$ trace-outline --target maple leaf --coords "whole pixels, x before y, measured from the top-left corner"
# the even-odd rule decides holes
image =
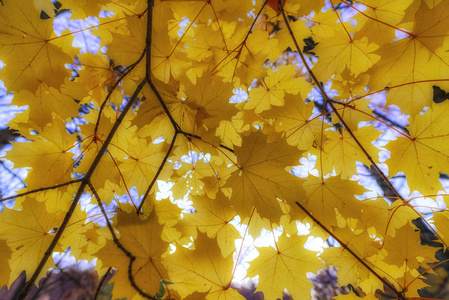
[[[126,32],[122,33],[113,33],[111,42],[108,46],[108,56],[114,60],[115,64],[122,66],[128,66],[136,62],[141,55],[142,50],[145,48],[145,38],[146,34],[145,29],[146,17],[139,15],[125,16],[125,18],[127,25],[125,28]],[[144,66],[140,64],[137,71],[142,77],[142,72],[144,72]],[[131,37],[131,31],[133,34]]]
[[[327,216],[335,215],[335,208],[346,218],[353,218],[357,219],[361,213],[361,206],[360,201],[355,198],[354,195],[362,195],[365,189],[353,181],[346,181],[336,177],[331,177],[324,180],[317,177],[309,177],[304,184],[304,188],[306,192],[306,206],[310,212],[320,220],[324,220],[325,224],[336,226],[337,222],[336,218],[331,219]]]
[[[372,277],[371,270],[367,266],[373,268],[373,263],[376,263],[379,251],[379,247],[369,235],[366,231],[358,233],[352,231],[348,226],[343,229],[336,227],[333,231],[336,236],[337,234],[345,246],[327,248],[320,256],[320,258],[338,268],[341,274],[338,278],[340,284],[342,285],[351,284],[355,286],[359,286],[367,282],[370,284],[375,284],[378,288],[382,288],[382,282]],[[365,290],[369,291],[374,287],[370,286],[365,288]],[[347,250],[351,248],[351,252]]]
[[[119,241],[135,258],[133,262],[132,269],[128,271],[128,267],[130,263],[130,256],[117,247],[116,243],[111,240],[107,241],[105,246],[97,254],[104,267],[109,266],[117,267],[118,271],[113,280],[115,285],[114,294],[115,297],[129,297],[135,295],[137,292],[128,280],[128,272],[137,279],[135,283],[142,288],[148,293],[154,295],[159,291],[159,282],[168,278],[167,271],[163,265],[161,256],[168,250],[168,244],[161,239],[162,227],[158,222],[157,215],[153,212],[144,220],[140,220],[136,215],[120,212],[117,218],[118,225],[115,226],[119,232],[120,236]]]
[[[186,222],[198,227],[201,232],[205,232],[209,238],[216,238],[223,257],[228,257],[235,249],[234,241],[238,238],[240,238],[240,234],[230,222],[236,215],[235,210],[229,205],[229,201],[220,191],[214,200],[207,197],[192,197],[193,204],[196,212],[192,214],[185,214]]]
[[[267,137],[259,131],[251,134],[243,140],[242,147],[236,147],[235,153],[238,158],[238,168],[226,182],[226,186],[233,188],[230,200],[234,206],[237,213],[243,217],[249,217],[254,206],[262,218],[266,217],[275,220],[279,218],[282,213],[279,198],[286,201],[293,201],[301,197],[303,193],[299,187],[298,178],[291,175],[284,169],[288,166],[291,166],[297,163],[299,159],[299,154],[296,147],[287,146],[285,140],[281,140],[267,144]]]
[[[60,2],[62,5],[62,9],[70,9],[72,12],[72,18],[85,18],[89,16],[97,16],[100,12],[103,5],[104,5],[110,2],[107,0],[101,0],[93,2],[92,1],[84,0],[77,1],[71,0],[63,0]]]
[[[277,132],[282,132],[285,136],[288,144],[293,145],[297,145],[299,149],[306,150],[315,145],[321,145],[323,137],[322,130],[329,128],[328,124],[324,123],[317,117],[312,118],[312,114],[315,107],[312,102],[307,104],[301,99],[292,95],[287,94],[285,97],[285,105],[281,107],[274,107],[268,112],[263,114],[264,116],[268,116],[275,119],[274,125]]]
[[[387,234],[392,237],[396,237],[396,230],[416,218],[416,213],[407,206],[403,205],[400,201],[396,201],[390,204],[386,202],[383,198],[380,198],[375,200],[368,200],[362,201],[363,209],[363,213],[361,217],[363,223],[367,228],[371,227],[376,229],[376,235],[381,236]]]
[[[341,133],[337,131],[329,130],[325,132],[326,140],[323,146],[323,154],[320,149],[312,149],[316,152],[320,151],[319,155],[323,157],[323,162],[322,166],[323,174],[331,173],[333,169],[344,178],[349,178],[356,173],[356,160],[369,165],[369,161],[364,151],[365,151],[372,157],[377,157],[378,149],[372,143],[371,137],[381,134],[375,128],[366,126],[359,128],[354,133],[359,142],[363,144],[363,151],[360,147],[350,135],[344,131]]]
[[[405,98],[409,105],[403,105],[402,109],[413,116],[417,114],[426,106],[430,106],[432,100],[431,85],[426,81],[430,78],[439,78],[442,73],[447,69],[448,61],[448,57],[439,49],[442,41],[438,36],[445,31],[445,27],[448,22],[447,3],[443,1],[431,9],[423,2],[416,11],[415,21],[412,28],[406,27],[407,31],[401,30],[410,38],[406,38],[384,44],[375,53],[382,56],[384,58],[371,69],[370,74],[370,80],[369,85],[376,89],[381,89],[387,86],[397,86],[399,91],[395,93],[391,103],[395,104],[404,101],[403,95],[409,95]],[[430,62],[434,67],[428,70],[426,66]],[[387,102],[391,99],[390,95],[387,99]],[[427,72],[423,72],[424,68]]]
[[[195,251],[182,247],[177,247],[175,253],[164,259],[164,263],[169,273],[171,280],[176,283],[170,287],[175,290],[184,298],[195,291],[198,292],[208,292],[206,299],[245,299],[237,291],[229,288],[231,279],[232,269],[234,264],[232,256],[223,257],[217,243],[208,239],[205,234],[198,234],[198,238],[195,241],[196,245],[207,244],[209,247],[197,247]]]
[[[1,284],[10,284],[24,269],[27,273],[27,278],[33,273],[37,265],[44,255],[53,238],[55,232],[58,228],[63,218],[62,212],[49,214],[46,210],[45,204],[30,199],[22,204],[24,211],[17,211],[13,210],[0,213],[0,239],[5,240],[9,248],[14,250],[9,259],[9,266],[11,270],[9,278],[9,282],[2,282]],[[45,270],[53,266],[52,262],[48,261]],[[39,277],[45,276],[45,272],[40,272]]]
[[[39,85],[35,95],[27,90],[22,90],[14,96],[14,104],[19,106],[28,105],[29,107],[26,113],[28,114],[28,119],[36,123],[37,128],[43,128],[48,124],[53,122],[53,113],[65,120],[78,115],[78,110],[79,106],[72,98],[61,93],[55,88],[47,86],[46,82]]]
[[[73,163],[72,158],[74,154],[67,151],[72,147],[76,140],[75,136],[67,135],[65,125],[60,119],[56,118],[53,123],[46,126],[38,136],[33,136],[33,147],[28,147],[27,143],[17,143],[14,152],[7,153],[6,157],[14,161],[17,168],[24,167],[31,167],[32,169],[27,179],[28,188],[32,189],[43,185],[48,186],[68,181],[71,177],[71,171],[73,167]]]
[[[119,106],[123,100],[122,92],[117,88],[112,90],[116,82],[116,76],[119,76],[114,70],[109,60],[104,55],[101,60],[96,56],[90,53],[82,54],[78,57],[83,68],[76,73],[80,76],[76,78],[76,82],[83,84],[87,93],[91,96],[89,100],[97,102],[97,100],[106,97],[107,92],[112,92],[109,98],[111,102]],[[133,84],[127,82],[126,86],[134,86]],[[101,102],[96,104],[100,106]]]
[[[264,294],[267,298],[272,299],[280,298],[284,289],[287,289],[290,294],[295,298],[308,297],[312,284],[305,276],[305,272],[315,272],[322,267],[322,264],[313,251],[304,251],[303,246],[306,240],[306,237],[294,235],[289,237],[282,235],[276,243],[276,250],[271,247],[258,248],[259,256],[255,259],[256,267],[249,269],[249,276],[259,275],[259,289],[263,287]]]
[[[351,74],[357,76],[366,71],[380,60],[380,56],[372,53],[378,48],[374,43],[369,43],[367,38],[365,37],[359,40],[352,39],[346,31],[336,31],[333,36],[325,37],[318,40],[320,41],[317,47],[317,51],[323,53],[318,62],[314,67],[314,72],[321,78],[328,78],[335,74],[341,74],[345,68],[349,69]]]
[[[385,263],[394,264],[399,267],[405,266],[405,267],[413,270],[418,269],[421,261],[433,261],[435,253],[432,247],[425,245],[415,246],[420,243],[419,232],[415,231],[409,224],[402,227],[397,230],[397,236],[393,238],[389,236],[385,239],[385,244],[383,248],[387,251],[388,254],[385,259]],[[402,246],[398,248],[398,244]]]
[[[237,109],[228,101],[232,96],[232,85],[229,83],[225,83],[215,76],[212,76],[210,73],[206,72],[197,81],[195,85],[191,84],[187,84],[185,87],[186,103],[190,108],[197,111],[196,118],[197,127],[204,126],[210,129],[218,127],[219,123],[223,121],[228,120],[237,113]]]
[[[409,7],[412,1],[408,0],[404,0],[392,2],[387,0],[369,0],[364,2],[367,6],[363,14],[356,14],[353,18],[357,20],[355,36],[369,36],[369,40],[378,44],[383,44],[396,39],[394,27],[387,27],[381,23],[397,26],[403,19],[405,15],[405,9]],[[368,18],[373,18],[380,22],[370,22]]]
[[[69,187],[65,190],[61,189],[56,190],[56,189],[45,191],[38,193],[32,194],[28,197],[35,198],[37,201],[44,202],[48,212],[50,213],[61,212],[66,211],[70,205],[72,198],[73,192],[75,192],[77,187],[78,186],[74,185]],[[19,208],[19,203],[17,200],[15,208]]]
[[[66,249],[70,247],[70,253],[76,257],[81,257],[83,253],[85,257],[92,258],[88,256],[93,252],[91,252],[86,255],[84,251],[87,246],[89,242],[90,244],[89,237],[85,235],[88,231],[93,229],[94,225],[93,223],[87,220],[87,213],[78,206],[75,210],[72,217],[70,222],[67,226],[61,237],[60,241],[60,245],[62,249]],[[97,241],[97,245],[105,246],[101,241]],[[94,250],[95,246],[91,244],[89,250]]]
[[[265,77],[260,87],[252,88],[249,93],[249,100],[244,107],[246,109],[255,109],[255,112],[258,114],[266,110],[270,109],[272,105],[276,106],[280,106],[284,105],[284,97],[286,92],[292,94],[298,94],[302,85],[308,85],[300,78],[293,78],[296,74],[295,66],[286,66],[282,65],[276,72],[270,69],[267,72],[268,77]]]
[[[412,190],[419,190],[425,193],[434,193],[440,189],[440,185],[439,181],[434,179],[439,178],[439,172],[443,172],[448,166],[449,161],[448,157],[448,153],[445,146],[448,141],[449,136],[444,121],[448,112],[448,103],[446,102],[436,105],[435,103],[425,114],[416,116],[413,124],[409,126],[410,136],[400,136],[386,147],[391,151],[391,161],[389,165],[391,169],[392,174],[396,174],[400,169],[407,177],[410,186]],[[410,164],[410,160],[417,163]]]
[[[0,55],[5,65],[0,74],[1,78],[9,90],[17,91],[25,89],[32,91],[36,91],[40,83],[45,81],[47,85],[57,87],[64,82],[64,78],[68,76],[68,71],[63,64],[71,62],[71,56],[62,49],[63,40],[71,37],[57,38],[54,33],[51,19],[43,21],[39,19],[39,13],[35,9],[32,0],[18,1],[11,1],[7,0],[0,11],[0,25],[2,29],[0,33]],[[16,57],[22,57],[17,61]]]
[[[139,194],[144,194],[148,186],[153,179],[156,173],[161,161],[163,161],[167,148],[165,143],[154,144],[150,142],[150,143],[145,139],[139,139],[136,145],[130,149],[130,156],[122,161],[119,165],[119,168],[123,177],[124,182],[128,184],[131,183],[135,186]],[[170,173],[169,171],[165,171],[161,178],[168,178]]]

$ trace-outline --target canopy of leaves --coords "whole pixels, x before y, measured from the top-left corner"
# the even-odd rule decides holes
[[[4,0],[0,2],[0,58],[5,65],[0,72],[0,78],[13,96],[12,105],[27,106],[9,125],[28,140],[24,143],[15,143],[5,156],[17,168],[28,168],[26,188],[3,200],[16,199],[14,208],[0,212],[0,286],[9,285],[25,270],[27,283],[21,292],[23,298],[48,269],[55,267],[50,255],[67,250],[78,259],[97,259],[97,273],[106,275],[115,267],[114,296],[132,299],[245,299],[232,285],[242,253],[235,245],[239,240],[258,236],[263,229],[272,232],[272,247],[258,247],[259,256],[251,262],[246,276],[258,278],[258,289],[269,299],[281,298],[285,291],[296,299],[309,299],[312,285],[307,276],[330,264],[338,268],[340,285],[351,285],[358,291],[337,299],[373,298],[377,290],[398,299],[418,299],[437,263],[436,252],[449,246],[447,199],[442,179],[449,170],[449,102],[445,91],[449,90],[449,1],[392,0],[284,0],[208,0],[126,0],[96,1]],[[70,12],[73,19],[99,15],[102,10],[110,13],[98,16],[99,25],[81,30],[101,38],[102,52],[82,53],[73,45],[75,32],[54,33],[53,22],[59,13]],[[359,178],[362,165],[372,169],[381,187],[374,191]],[[309,237],[321,237],[332,245],[318,254],[303,247]],[[434,248],[423,243],[414,222],[417,218],[435,238]],[[401,125],[386,114],[394,104],[410,125]],[[394,178],[398,173],[406,178],[407,188],[399,189]],[[309,225],[309,233],[298,231],[297,222]],[[296,171],[302,163],[307,174],[298,177]],[[162,186],[171,186],[168,194]],[[242,235],[235,226],[244,228]],[[385,103],[378,100],[383,94]]]

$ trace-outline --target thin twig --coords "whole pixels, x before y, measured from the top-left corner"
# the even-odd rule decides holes
[[[162,97],[152,81],[150,79],[148,82],[157,99],[158,99],[164,111],[168,117],[172,125],[176,132],[182,132],[181,128],[180,127],[174,119],[169,110],[167,106],[163,100]]]
[[[136,212],[138,216],[139,215],[146,200],[150,192],[163,169],[166,162],[167,162],[168,158],[171,153],[175,143],[178,134],[179,133],[175,132],[168,150],[164,158],[157,171],[147,189]]]
[[[105,274],[102,277],[96,290],[96,292],[93,299],[96,300],[98,297],[102,289],[103,289],[103,285],[104,285],[107,279],[111,273],[112,269],[112,267],[109,267]]]
[[[233,50],[229,53],[233,53],[237,48],[239,48],[236,55],[233,59],[237,59],[236,65],[235,65],[232,77],[232,82],[235,75],[237,67],[238,67],[239,61],[243,48],[246,44],[246,42],[252,32],[253,28],[257,21],[263,9],[266,5],[267,1],[264,1],[264,2],[260,9],[256,15],[255,18],[252,23],[249,30],[246,35],[244,39],[239,46],[238,46]],[[228,54],[211,70],[213,74],[215,73],[218,66],[228,58],[230,54]]]
[[[279,6],[288,30],[293,41],[295,45],[297,51],[305,67],[325,100],[325,104],[327,103],[331,108],[353,140],[355,141],[359,148],[364,154],[386,183],[392,191],[394,191],[398,198],[405,202],[405,200],[394,187],[385,174],[376,164],[371,156],[361,144],[360,142],[346,123],[323,88],[320,82],[310,68],[302,52],[291,28],[282,6],[280,0],[278,0]]]
[[[345,129],[349,133],[351,137],[356,143],[360,150],[364,153],[365,157],[369,160],[371,164],[382,178],[386,185],[397,195],[397,199],[401,200],[404,206],[406,206],[413,210],[424,223],[428,224],[428,222],[411,204],[410,206],[410,201],[405,200],[403,196],[399,193],[385,174],[379,167],[357,138],[344,120],[334,105],[334,101],[331,100],[325,91],[313,72],[308,65],[299,46],[292,30],[289,24],[282,6],[281,7],[280,0],[278,0],[279,5],[285,22],[298,53],[309,74],[320,91],[321,94],[325,100],[325,103],[328,103],[332,110],[338,118]],[[432,227],[429,225],[430,229],[447,248],[448,244],[442,239],[440,234]]]
[[[355,142],[384,180],[392,191],[398,196],[398,198],[405,202],[404,198],[403,198],[393,186],[386,176],[380,169],[355,136],[350,128],[349,128],[323,88],[320,82],[310,68],[302,52],[291,28],[280,0],[278,0],[278,7],[282,14],[285,23],[299,55],[305,67],[325,100],[325,105],[328,104],[339,119],[345,129],[350,135]],[[298,202],[296,202],[297,206],[300,208],[317,224],[333,237],[345,249],[356,259],[374,275],[398,296],[398,299],[406,299],[401,292],[397,291],[395,287],[393,286],[383,278],[369,266],[354,252],[346,245],[343,243],[320,222],[314,217]]]
[[[1,202],[13,199],[35,193],[43,191],[55,189],[61,187],[79,182],[80,182],[84,179],[82,178],[74,180],[64,183],[48,187],[40,188],[29,191],[12,196],[0,199],[0,203]]]
[[[102,112],[106,104],[111,96],[113,92],[121,81],[137,66],[144,56],[144,54],[145,56],[147,45],[142,53],[142,54],[138,59],[138,60],[128,67],[119,78],[108,93],[105,99],[102,103],[99,110],[97,119],[94,131],[94,134],[97,134],[101,116],[102,116]]]
[[[140,295],[148,299],[157,299],[142,291],[137,285],[134,279],[132,272],[132,266],[136,258],[133,254],[124,247],[118,239],[113,228],[111,223],[103,206],[101,199],[95,189],[91,182],[88,182],[89,187],[97,201],[97,203],[105,219],[108,228],[112,236],[113,241],[120,250],[129,258],[128,273],[128,278],[131,284],[136,290]]]
[[[314,224],[315,223],[333,238],[340,244],[340,246],[350,253],[353,257],[382,282],[386,286],[397,295],[398,299],[404,300],[406,299],[402,293],[396,290],[394,286],[382,277],[353,251],[334,234],[317,219],[305,208],[298,202],[295,202],[298,207],[313,220]]]
[[[202,137],[197,135],[182,131],[181,132],[182,134],[187,137],[191,137],[202,141],[203,142],[211,145],[212,146],[216,148],[217,146],[214,145],[208,142],[203,140]],[[229,152],[234,153],[234,150],[222,144],[220,144],[219,147],[229,151]]]

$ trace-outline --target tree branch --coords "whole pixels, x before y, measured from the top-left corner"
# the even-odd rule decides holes
[[[19,299],[24,299],[33,285],[53,251],[62,235],[80,199],[94,172],[99,164],[102,157],[107,150],[107,148],[130,108],[132,107],[134,101],[137,97],[143,87],[147,82],[146,78],[141,81],[123,110],[115,122],[102,146],[91,165],[85,176],[81,179],[81,184],[75,195],[71,205],[66,214],[63,221],[58,229],[58,230],[35,271],[21,293]]]

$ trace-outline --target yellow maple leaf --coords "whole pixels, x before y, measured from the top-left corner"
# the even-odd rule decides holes
[[[130,261],[130,257],[117,247],[114,241],[108,240],[106,244],[97,254],[102,263],[102,267],[107,267],[112,266],[118,269],[117,274],[113,277],[115,297],[131,297],[138,293],[132,286],[128,278],[132,276],[137,286],[150,295],[155,295],[159,290],[160,281],[168,278],[167,271],[163,265],[161,256],[168,251],[168,243],[161,240],[162,227],[158,222],[157,215],[153,212],[145,220],[141,220],[134,214],[129,214],[119,211],[115,228],[119,231],[120,236],[119,241],[128,252],[135,257],[131,271],[128,268]]]
[[[281,54],[281,52],[278,47],[278,39],[271,37],[269,32],[265,30],[255,30],[250,34],[248,38],[247,45],[251,53],[260,54],[267,57],[271,61],[276,61]]]
[[[320,256],[321,260],[322,259],[331,265],[338,268],[338,281],[340,285],[352,284],[354,286],[358,286],[366,280],[372,281],[380,287],[382,287],[382,282],[376,277],[372,275],[367,267],[363,265],[361,261],[365,263],[372,269],[374,268],[370,258],[374,256],[375,259],[379,250],[373,239],[370,237],[366,231],[357,234],[347,227],[343,229],[336,227],[333,231],[336,236],[353,252],[351,253],[342,246],[326,248]]]
[[[379,198],[374,200],[365,200],[361,201],[363,213],[361,216],[362,224],[368,228],[372,227],[376,229],[376,236],[379,237],[387,235],[394,237],[396,236],[396,230],[401,227],[410,222],[417,217],[416,213],[406,205],[405,207],[401,201],[395,201],[390,204],[383,198]]]
[[[356,195],[362,195],[365,191],[365,189],[354,181],[344,180],[338,177],[331,177],[326,179],[318,178],[320,177],[309,176],[303,184],[307,197],[299,200],[299,202],[306,202],[305,206],[312,215],[313,215],[324,224],[333,226],[337,226],[337,219],[334,217],[336,214],[335,208],[346,218],[350,218],[359,219],[361,214],[361,202],[353,196]]]
[[[215,51],[218,51],[224,47],[223,40],[221,34],[217,33],[217,26],[212,26],[211,23],[208,27],[204,24],[199,24],[194,30],[195,32],[194,37],[189,35],[184,38],[184,42],[190,46],[185,50],[188,58],[198,61],[198,62],[206,60],[212,56],[213,56]],[[225,24],[220,24],[223,29],[223,34],[229,37],[236,25],[235,22],[229,24],[223,23]]]
[[[335,31],[334,36],[325,37],[318,40],[319,43],[316,49],[319,59],[316,65],[314,66],[313,71],[321,80],[325,80],[336,74],[341,74],[346,67],[350,70],[351,74],[357,76],[366,71],[380,59],[379,55],[372,53],[379,47],[371,42],[370,44],[366,37],[356,40],[352,39],[347,32],[341,27],[340,31]]]
[[[55,6],[52,2],[51,0],[33,0],[33,3],[36,9],[39,13],[42,11],[49,17],[53,17],[55,13]]]
[[[32,147],[28,147],[28,143],[15,143],[14,150],[7,153],[5,157],[14,162],[14,167],[31,167],[32,169],[26,179],[27,185],[29,189],[33,189],[45,186],[45,187],[60,183],[63,183],[71,180],[71,171],[73,167],[73,162],[72,158],[74,154],[68,151],[74,144],[76,140],[76,135],[67,135],[65,125],[62,120],[55,118],[52,124],[47,125],[37,136],[30,135],[33,139]]]
[[[112,36],[112,40],[108,47],[107,55],[114,61],[116,65],[123,66],[129,66],[137,61],[141,55],[144,48],[145,48],[146,30],[146,15],[129,15],[125,17],[129,34],[113,33]],[[134,72],[138,74],[139,77],[143,78],[145,73],[145,68],[144,64],[139,64]]]
[[[245,298],[236,291],[228,287],[232,279],[232,273],[234,262],[231,255],[226,258],[223,257],[216,242],[207,238],[205,234],[198,234],[198,238],[194,242],[197,250],[192,250],[182,247],[177,247],[175,252],[164,259],[164,264],[168,270],[171,281],[175,283],[169,287],[180,293],[182,299],[194,292],[208,292],[206,299],[210,300],[221,299],[243,299]]]
[[[63,212],[67,210],[70,206],[73,196],[77,189],[78,189],[79,185],[75,184],[70,186],[65,189],[64,188],[45,191],[32,194],[29,197],[35,198],[37,201],[44,202],[49,213]],[[17,201],[17,200],[15,208],[18,208]]]
[[[170,122],[158,100],[151,89],[147,85],[142,89],[141,104],[137,112],[137,115],[133,119],[131,124],[136,126],[139,130],[137,133],[139,137],[149,137],[153,140],[163,135],[166,139],[170,139],[173,137],[174,131]],[[170,108],[179,105],[180,101],[177,97],[178,87],[163,84],[159,81],[156,81],[155,84],[166,105]]]
[[[123,80],[121,86],[117,87],[112,91],[112,89],[116,81],[120,74],[114,71],[113,67],[114,65],[104,56],[97,56],[90,53],[86,53],[78,56],[80,62],[82,66],[81,70],[77,71],[79,77],[76,78],[76,82],[79,82],[83,84],[86,90],[91,96],[89,101],[94,101],[98,107],[100,106],[106,97],[107,93],[112,92],[109,98],[109,101],[117,106],[120,106],[123,100],[123,96],[121,89],[123,86],[135,89],[135,85],[131,83],[129,77],[126,78],[124,83]],[[132,94],[132,90],[127,89],[124,93]]]
[[[315,153],[319,152],[318,157],[323,160],[322,165],[319,161],[318,163],[324,175],[330,173],[335,170],[337,174],[341,174],[342,178],[351,178],[356,172],[356,161],[359,161],[368,165],[371,164],[364,152],[347,131],[342,130],[342,133],[328,129],[325,133],[327,139],[324,143],[322,153],[321,149],[312,149],[314,154]],[[364,150],[376,161],[378,160],[377,156],[379,151],[372,143],[373,136],[379,136],[380,132],[371,126],[366,126],[357,129],[354,133],[355,136],[362,145]]]
[[[195,212],[191,214],[184,214],[184,218],[192,225],[197,226],[200,231],[206,233],[209,238],[216,238],[223,257],[227,257],[235,251],[235,240],[240,238],[240,234],[233,225],[229,223],[236,215],[234,210],[230,205],[229,200],[224,196],[222,192],[218,192],[215,199],[211,199],[205,196],[191,196]]]
[[[222,142],[222,144],[228,147],[233,148],[233,145],[240,146],[241,146],[242,140],[239,130],[235,125],[233,121],[230,121],[224,120],[222,121],[221,121],[215,132],[216,136],[220,138]]]
[[[107,4],[110,1],[106,0],[91,1],[87,0],[62,0],[59,2],[63,5],[61,9],[70,9],[72,14],[72,18],[81,18],[83,19],[89,16],[98,16],[101,10],[103,5]]]
[[[433,220],[435,226],[436,226],[438,233],[441,238],[443,238],[446,243],[446,245],[449,241],[449,219],[448,215],[443,212],[437,212],[439,213],[434,213]]]
[[[101,188],[106,187],[106,182],[118,185],[123,184],[120,177],[120,174],[113,158],[110,154],[106,153],[99,163],[99,164],[92,176],[91,181],[92,185],[97,189]],[[101,148],[101,144],[99,140],[94,143],[90,144],[88,149],[84,151],[84,156],[81,161],[77,169],[78,173],[86,173]],[[118,194],[121,195],[126,193],[126,189],[121,189]],[[110,198],[106,201],[109,202]]]
[[[174,151],[181,157],[180,166],[175,173],[176,176],[172,176],[172,180],[175,181],[171,190],[175,199],[181,198],[188,193],[192,195],[202,195],[205,193],[213,198],[222,184],[221,179],[225,179],[230,171],[223,162],[222,158],[217,155],[211,156],[204,156],[204,153],[199,153],[189,150],[188,155],[182,155],[184,149],[180,146]],[[199,144],[194,143],[186,145],[191,147],[193,144],[196,149],[201,150],[203,149],[196,147]]]
[[[295,37],[298,41],[306,39],[311,36],[311,30],[306,24],[306,20],[302,20],[298,19],[299,20],[290,20],[289,24],[293,32]],[[278,41],[278,48],[285,54],[285,50],[289,48],[294,50],[295,46],[288,30],[286,30],[285,25],[281,23],[280,25],[283,26],[283,30],[276,32],[276,37]],[[283,9],[293,9],[294,11],[298,9],[298,2],[292,1],[286,1],[286,8]],[[301,3],[299,7],[299,11],[300,11],[308,4]],[[319,1],[315,1],[313,2],[319,3]],[[302,94],[305,95],[305,93]]]
[[[299,179],[288,173],[286,167],[298,164],[301,153],[296,147],[289,146],[283,139],[267,144],[267,137],[259,131],[252,133],[248,136],[244,137],[242,147],[236,147],[235,154],[238,158],[238,168],[227,181],[225,187],[232,188],[232,194],[230,200],[236,211],[243,219],[250,216],[254,205],[262,218],[269,218],[276,221],[282,214],[279,198],[286,201],[295,201],[300,198],[303,193],[300,187]]]
[[[0,26],[2,29],[0,33],[0,56],[3,62],[6,64],[0,72],[0,76],[9,90],[16,91],[26,89],[32,92],[36,91],[41,82],[46,82],[46,84],[53,87],[57,87],[64,82],[64,78],[69,74],[64,64],[71,63],[71,57],[61,49],[62,45],[62,39],[71,39],[71,36],[63,37],[56,37],[53,31],[53,26],[52,19],[42,21],[39,16],[41,13],[34,9],[33,0],[15,1],[5,0],[0,13]]]
[[[219,78],[210,74],[209,72],[205,72],[197,81],[195,85],[189,83],[185,85],[186,104],[192,109],[198,111],[196,121],[198,124],[197,126],[205,125],[209,129],[215,129],[221,121],[230,120],[237,112],[237,110],[233,104],[229,103],[229,100],[232,96],[233,85],[229,83],[225,83]]]
[[[24,269],[28,278],[32,275],[53,239],[55,231],[60,225],[64,216],[62,212],[54,213],[48,213],[44,204],[30,198],[29,201],[23,202],[23,211],[7,210],[0,213],[0,239],[5,240],[7,244],[13,251],[9,260],[9,266],[11,270],[9,278],[9,282],[2,282],[1,285],[6,284],[11,284]],[[45,276],[47,269],[54,266],[52,261],[48,260],[41,272],[38,278]]]
[[[362,98],[364,99],[359,99],[355,101],[351,101],[350,103],[342,103],[342,107],[339,111],[349,129],[353,130],[357,130],[359,123],[365,121],[369,121],[373,120],[372,113],[373,109],[368,107],[369,103],[370,103],[371,99]],[[332,115],[332,122],[341,122],[336,115]]]
[[[305,272],[314,272],[323,267],[322,263],[317,257],[316,253],[312,251],[306,250],[303,246],[308,237],[294,235],[290,237],[282,235],[276,243],[276,249],[270,247],[258,248],[259,255],[252,263],[248,271],[248,276],[254,276],[259,275],[259,279],[258,290],[262,291],[267,299],[274,299],[281,298],[283,290],[287,289],[294,299],[302,299],[310,297],[311,283],[305,275]]]
[[[286,139],[288,144],[297,146],[301,150],[307,150],[314,145],[322,145],[322,140],[325,135],[321,133],[326,129],[330,127],[328,124],[324,122],[318,117],[311,118],[312,112],[315,107],[312,102],[307,104],[299,97],[288,94],[285,97],[285,105],[281,107],[274,107],[261,116],[274,118],[275,122],[274,125],[277,132],[282,132]]]
[[[139,139],[136,145],[129,148],[129,156],[125,159],[120,159],[121,163],[119,164],[119,168],[123,177],[124,182],[130,187],[135,186],[139,194],[144,194],[155,175],[160,165],[163,160],[167,150],[167,143],[161,143],[155,144],[144,139]],[[162,179],[168,179],[170,174],[168,165],[163,171],[159,178]]]
[[[87,232],[92,229],[95,225],[87,220],[87,213],[81,209],[80,205],[78,205],[73,213],[73,214],[59,241],[60,247],[64,250],[70,247],[71,255],[77,257],[81,257],[81,255],[87,247],[87,244],[90,242],[85,234]],[[93,245],[88,250],[95,250],[95,246],[94,248]],[[97,244],[104,245],[99,243]]]
[[[404,18],[406,9],[412,4],[413,0],[401,0],[397,1],[383,0],[367,0],[363,3],[367,6],[362,15],[361,13],[355,15],[354,18],[357,21],[356,28],[354,35],[357,39],[358,36],[368,36],[369,40],[379,45],[390,42],[396,38],[394,26],[397,26]],[[388,23],[391,27],[383,25]]]
[[[383,57],[370,71],[370,77],[369,86],[375,90],[380,90],[387,86],[395,87],[392,94],[388,96],[387,103],[398,104],[405,113],[409,113],[412,117],[421,112],[424,107],[432,105],[432,92],[430,79],[444,78],[449,69],[448,64],[449,58],[442,46],[443,41],[440,37],[445,35],[449,20],[448,15],[448,2],[443,1],[431,9],[423,1],[417,10],[412,28],[410,28],[410,23],[403,25],[409,31],[401,30],[410,37],[389,42],[381,46],[375,53]]]
[[[401,135],[395,140],[389,143],[386,148],[391,151],[389,162],[390,173],[394,175],[401,171],[406,175],[408,184],[412,190],[418,190],[422,193],[427,194],[431,194],[437,192],[441,187],[439,180],[439,172],[445,172],[449,167],[449,152],[446,146],[449,142],[449,132],[446,125],[446,121],[449,116],[449,103],[445,102],[440,104],[435,104],[422,115],[416,116],[415,120],[408,128],[410,136]]]
[[[264,111],[269,110],[273,106],[284,106],[284,98],[286,93],[294,94],[294,95],[298,94],[301,88],[308,87],[309,85],[304,78],[295,78],[296,74],[296,66],[292,65],[284,66],[286,65],[282,65],[275,71],[272,69],[268,69],[267,73],[267,77],[265,77],[259,87],[252,88],[249,92],[249,97],[248,102],[245,103],[244,109],[255,109],[256,114],[259,114]]]
[[[427,245],[420,245],[420,233],[414,229],[410,223],[409,223],[396,230],[397,235],[395,237],[387,236],[384,243],[383,248],[388,254],[386,256],[384,261],[389,264],[393,264],[399,267],[405,266],[406,270],[413,270],[418,269],[422,261],[429,263],[436,260],[435,257],[435,249]],[[423,267],[428,266],[424,264]]]
[[[22,90],[15,95],[13,102],[14,104],[19,106],[28,105],[29,107],[27,111],[29,122],[32,122],[36,124],[36,129],[44,128],[48,124],[53,122],[53,114],[55,114],[62,118],[62,120],[66,120],[72,117],[78,116],[79,105],[70,97],[61,93],[60,91],[52,87],[50,87],[44,82],[39,85],[35,94],[34,94],[27,90]]]

